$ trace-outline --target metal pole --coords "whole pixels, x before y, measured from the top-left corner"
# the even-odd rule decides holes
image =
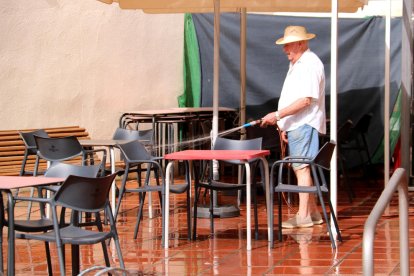
[[[400,275],[409,275],[410,267],[409,257],[410,253],[409,249],[408,220],[408,198],[407,181],[408,177],[406,171],[400,167],[394,173],[375,205],[367,219],[364,226],[363,239],[363,275],[374,275],[374,242],[376,229],[379,220],[384,212],[385,212],[390,201],[393,197],[395,191],[398,189],[399,203],[400,250]]]
[[[410,129],[410,123],[412,98],[413,80],[412,78],[413,74],[413,20],[412,16],[413,14],[413,4],[412,0],[403,0],[403,8],[402,41],[402,47],[401,51],[402,55],[401,82],[402,99],[401,108],[401,166],[410,172],[410,160],[413,162],[410,158],[410,136],[411,138]],[[413,172],[411,172],[407,174],[410,176]]]
[[[387,5],[386,8],[385,33],[385,67],[384,86],[385,90],[384,101],[384,186],[386,186],[389,180],[390,168],[390,146],[390,133],[389,135],[390,127],[390,66],[390,48],[391,10],[391,0],[386,0]]]
[[[330,88],[331,86],[330,95],[330,134],[331,140],[337,142],[337,79],[337,56],[338,46],[337,48],[338,40],[338,5],[337,0],[332,0],[331,25],[331,81]],[[330,191],[330,196],[335,216],[337,213],[337,150],[335,149],[332,156],[331,165],[331,169],[330,180],[331,184]]]
[[[213,110],[212,133],[212,145],[213,145],[218,134],[218,124],[219,114],[218,110],[219,106],[219,77],[220,55],[220,0],[215,0],[214,3],[214,64],[213,69],[214,67],[213,86]],[[218,180],[218,162],[213,160],[213,178]]]
[[[246,31],[247,21],[246,8],[242,8],[240,14],[240,119],[239,126],[246,124],[246,36],[247,38]],[[240,131],[242,131],[242,139],[245,139],[246,132],[244,128]]]

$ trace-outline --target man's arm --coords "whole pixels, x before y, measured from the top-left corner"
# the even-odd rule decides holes
[[[261,126],[263,127],[269,125],[276,125],[277,121],[287,116],[292,115],[302,110],[307,107],[311,104],[312,98],[310,97],[304,97],[306,98],[301,98],[292,103],[292,104],[275,112],[268,113],[267,115],[262,118]],[[277,112],[277,116],[276,113]]]

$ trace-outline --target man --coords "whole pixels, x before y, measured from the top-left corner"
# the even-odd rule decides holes
[[[289,155],[294,156],[303,156],[314,157],[317,153],[319,149],[319,137],[318,133],[325,134],[326,130],[325,99],[325,78],[323,62],[308,48],[308,40],[312,39],[317,35],[307,32],[306,28],[299,26],[289,26],[285,29],[284,36],[276,41],[276,44],[283,45],[283,50],[290,62],[289,69],[283,85],[277,111],[268,114],[262,118],[261,126],[274,125],[278,125],[282,132],[282,140],[288,143]],[[295,216],[282,223],[282,227],[286,228],[307,227],[323,223],[322,217],[317,209],[314,196],[307,193],[299,193],[299,211]],[[307,186],[313,185],[310,168],[308,165],[298,164],[293,164],[293,169],[297,179],[298,185]]]

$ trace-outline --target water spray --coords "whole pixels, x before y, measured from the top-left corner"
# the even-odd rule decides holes
[[[237,127],[227,130],[224,131],[217,134],[217,136],[221,136],[226,135],[239,130],[245,128],[249,127],[254,126],[261,123],[262,120],[260,119],[258,120],[252,121],[248,123],[246,123],[241,126]]]
[[[178,143],[164,145],[164,147],[168,147],[178,145],[182,148],[192,145],[199,144],[203,143],[209,140],[213,141],[212,131],[209,136],[203,137],[198,138],[187,141],[182,141]],[[223,136],[232,133],[241,129],[253,126],[260,124],[262,120],[260,119],[258,120],[252,121],[250,122],[234,128],[223,131],[217,134],[217,136]],[[162,146],[158,146],[153,149],[157,149],[161,147]]]

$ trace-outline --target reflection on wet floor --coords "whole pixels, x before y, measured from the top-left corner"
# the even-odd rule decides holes
[[[362,239],[364,223],[380,194],[383,186],[382,181],[371,184],[356,179],[352,182],[356,196],[351,204],[344,190],[338,190],[338,212],[339,224],[344,241],[337,244],[337,249],[333,251],[325,224],[319,225],[310,228],[292,229],[283,229],[283,242],[277,241],[277,218],[274,226],[275,241],[274,248],[270,249],[267,239],[267,230],[265,200],[263,195],[259,195],[259,240],[252,240],[252,252],[246,251],[246,216],[245,204],[241,204],[241,216],[233,218],[215,218],[215,236],[210,236],[209,219],[198,219],[197,234],[197,241],[188,241],[186,220],[185,195],[172,195],[170,202],[170,223],[169,250],[164,250],[161,243],[161,232],[162,226],[159,205],[158,195],[154,193],[153,198],[154,218],[148,218],[148,205],[145,206],[144,218],[141,224],[137,239],[133,240],[133,233],[136,220],[138,198],[137,194],[127,194],[122,203],[117,225],[126,266],[132,275],[362,275]],[[375,273],[383,275],[399,275],[398,197],[395,195],[391,203],[388,216],[381,217],[374,245]],[[16,275],[47,275],[47,267],[43,243],[35,241],[16,240]],[[100,245],[81,246],[81,271],[93,266],[104,264]],[[56,251],[52,245],[53,268],[56,274],[59,270]],[[111,242],[111,261],[113,266],[119,266],[116,253]],[[66,246],[66,271],[70,274],[70,247]],[[219,200],[226,203],[236,203],[235,198],[230,196],[220,196]],[[294,214],[295,210],[284,209],[283,220]],[[7,230],[3,235],[5,253],[7,244]],[[22,216],[26,208],[18,207],[16,212]],[[410,234],[410,244],[413,245],[414,235]],[[410,219],[410,224],[414,225],[414,214]],[[413,214],[413,207],[411,203],[409,212]],[[275,214],[277,214],[277,205],[275,205]]]

